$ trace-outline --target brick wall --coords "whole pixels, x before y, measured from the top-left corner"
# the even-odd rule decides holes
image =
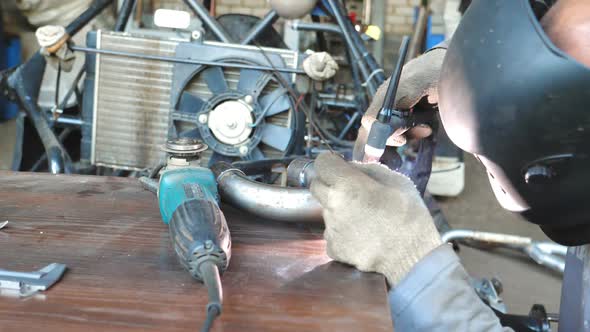
[[[415,11],[415,7],[421,3],[421,0],[387,0],[387,12],[384,29],[386,33],[401,35],[412,33]],[[438,28],[439,23],[442,27],[442,17],[446,0],[431,0],[430,3],[433,16],[433,24]]]
[[[385,48],[383,64],[387,73],[392,70],[399,46],[401,40],[401,36],[411,34],[413,29],[415,9],[421,2],[421,0],[386,0],[386,11],[385,26],[382,27],[385,33]],[[218,14],[233,13],[241,13],[262,16],[268,12],[269,8],[266,0],[216,0]],[[432,13],[433,32],[444,34],[444,27],[443,14],[445,6],[447,0],[430,0],[430,5]]]
[[[229,13],[248,14],[258,16],[263,16],[269,11],[270,7],[266,0],[216,0],[216,10],[218,15]]]

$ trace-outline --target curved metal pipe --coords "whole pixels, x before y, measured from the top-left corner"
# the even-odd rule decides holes
[[[26,62],[18,67],[6,77],[3,77],[3,88],[14,94],[16,100],[27,115],[35,128],[44,147],[48,162],[48,169],[52,174],[71,173],[72,169],[70,158],[67,152],[58,139],[52,130],[37,103],[41,83],[41,79],[46,67],[46,60],[38,51]]]
[[[227,163],[222,162],[216,164],[211,168],[217,178],[219,192],[223,201],[245,211],[264,218],[272,219],[289,222],[322,222],[322,208],[318,201],[313,197],[308,189],[298,188],[289,188],[269,185],[253,181],[246,177],[244,173],[231,165]]]
[[[517,247],[521,247],[529,245],[533,242],[531,238],[528,238],[514,235],[497,233],[485,232],[461,229],[453,229],[441,235],[442,242],[446,243],[457,240],[461,241],[468,240],[475,241],[492,245],[492,244],[509,245]]]
[[[498,246],[512,249],[520,251],[527,255],[538,264],[560,273],[563,273],[565,268],[565,262],[564,258],[567,252],[567,247],[551,242],[534,242],[531,238],[507,234],[484,232],[460,229],[455,230],[451,230],[441,235],[443,243],[454,241],[467,242],[472,242],[480,244]]]
[[[287,169],[287,184],[293,187],[297,187],[308,188],[317,175],[316,174],[314,163],[314,160],[305,158],[297,158],[290,163]]]

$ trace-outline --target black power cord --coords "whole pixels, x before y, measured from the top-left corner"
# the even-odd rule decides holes
[[[209,332],[215,319],[220,315],[220,312],[217,306],[210,306],[207,311],[207,316],[202,328],[201,327],[201,332]]]

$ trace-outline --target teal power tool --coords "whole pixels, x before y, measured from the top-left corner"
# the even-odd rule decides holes
[[[159,184],[154,180],[146,178],[139,179],[145,187],[152,191],[157,191],[160,211],[164,223],[168,224],[173,245],[180,262],[193,277],[205,284],[208,290],[209,302],[207,306],[207,318],[201,331],[209,331],[213,321],[222,312],[222,288],[220,276],[228,267],[231,254],[231,242],[229,230],[224,216],[218,205],[219,201],[215,175],[208,168],[200,167],[199,161],[201,153],[207,149],[206,145],[197,140],[182,138],[166,142],[165,150],[169,155],[166,166],[162,169]]]
[[[395,131],[401,128],[409,128],[412,114],[410,110],[395,110],[395,101],[403,66],[407,57],[409,42],[409,37],[405,36],[402,41],[396,67],[389,83],[383,105],[380,111],[377,115],[376,119],[371,126],[365,147],[364,162],[379,162],[385,151],[387,140]]]

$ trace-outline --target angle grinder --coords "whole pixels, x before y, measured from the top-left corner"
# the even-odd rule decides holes
[[[222,313],[222,288],[220,276],[228,267],[231,254],[231,243],[230,234],[225,217],[219,207],[219,198],[217,189],[216,178],[210,169],[201,167],[199,161],[201,153],[207,149],[206,145],[197,140],[186,138],[182,138],[166,142],[164,149],[169,154],[166,167],[161,171],[159,185],[151,184],[149,179],[141,178],[142,183],[147,188],[157,189],[160,212],[164,223],[168,224],[171,238],[175,252],[182,266],[196,279],[204,283],[208,290],[207,318],[201,331],[208,331],[216,317]]]

